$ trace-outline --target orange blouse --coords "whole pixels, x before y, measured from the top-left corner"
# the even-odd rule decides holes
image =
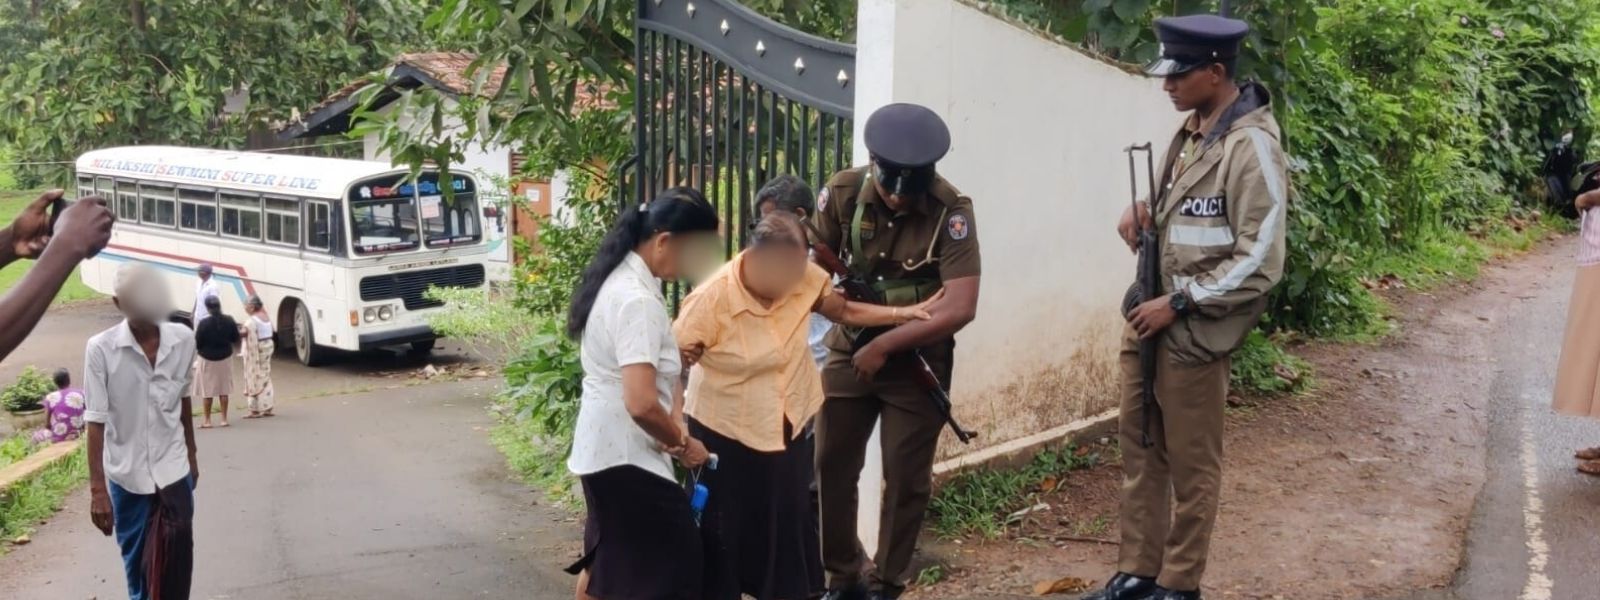
[[[686,392],[685,412],[705,426],[756,451],[773,452],[785,450],[784,424],[787,420],[797,438],[805,425],[819,410],[824,399],[820,375],[806,342],[811,311],[822,299],[832,294],[832,280],[822,268],[809,263],[803,281],[788,295],[765,306],[747,290],[742,279],[743,252],[695,289],[683,302],[673,331],[681,348],[704,344],[704,353],[690,374]]]

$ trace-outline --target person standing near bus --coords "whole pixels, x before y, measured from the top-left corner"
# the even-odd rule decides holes
[[[245,371],[245,394],[250,412],[245,418],[250,419],[274,416],[274,391],[271,377],[273,356],[276,350],[273,325],[259,297],[253,296],[245,303],[250,316],[242,328]]]
[[[189,387],[196,350],[193,334],[184,325],[167,322],[171,298],[159,272],[141,263],[126,263],[117,272],[113,302],[126,319],[90,339],[86,346],[84,376],[92,523],[107,536],[114,534],[123,559],[130,599],[153,600],[189,597],[193,568],[193,491],[199,476]]]
[[[220,427],[229,427],[228,417],[230,397],[233,389],[232,364],[231,360],[239,348],[241,338],[239,325],[233,318],[222,312],[220,299],[214,295],[204,299],[205,316],[194,331],[198,357],[192,396],[202,398],[204,419],[201,428],[212,428],[211,416],[214,398],[220,406]]]
[[[697,189],[680,187],[667,189],[648,202],[626,208],[600,244],[574,292],[567,321],[567,335],[580,341],[584,384],[567,467],[580,479],[587,511],[583,556],[566,570],[578,576],[576,598],[606,600],[701,600],[702,556],[700,537],[687,496],[675,478],[673,459],[694,470],[708,461],[707,447],[688,433],[683,419],[682,362],[662,289],[663,280],[674,280],[719,258],[719,221],[715,209]]]
[[[197,269],[198,281],[196,291],[193,311],[191,315],[190,323],[191,329],[196,329],[201,321],[208,315],[205,304],[207,298],[219,296],[219,290],[213,276],[213,266],[208,263],[201,263]]]

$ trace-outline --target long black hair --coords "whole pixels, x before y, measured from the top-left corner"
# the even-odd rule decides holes
[[[647,203],[623,209],[615,224],[602,240],[595,255],[585,269],[572,298],[565,330],[571,339],[580,339],[586,327],[588,319],[603,283],[628,255],[644,241],[659,233],[717,232],[719,223],[716,211],[699,190],[687,187],[674,187],[662,191]]]

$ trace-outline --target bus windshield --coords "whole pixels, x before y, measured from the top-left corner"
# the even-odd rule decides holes
[[[386,176],[359,183],[350,190],[351,230],[355,253],[366,254],[402,251],[416,249],[424,243],[430,248],[442,248],[479,242],[482,238],[475,187],[472,179],[467,177],[452,177],[448,202],[438,172],[424,172],[413,182],[403,175]]]
[[[351,202],[351,228],[355,252],[363,254],[390,252],[418,248],[418,223],[414,201],[410,198],[390,198],[386,199],[360,200]]]
[[[451,201],[447,202],[442,196],[423,196],[421,202],[427,245],[432,248],[475,243],[481,240],[482,233],[479,226],[477,202],[474,194],[470,193],[457,192]]]

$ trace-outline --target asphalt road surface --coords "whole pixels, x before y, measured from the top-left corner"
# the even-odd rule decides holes
[[[1600,479],[1575,472],[1574,450],[1600,445],[1600,425],[1591,420],[1555,415],[1549,407],[1575,267],[1569,257],[1573,237],[1561,242],[1556,261],[1530,260],[1524,266],[1542,271],[1540,279],[1519,299],[1525,306],[1503,325],[1497,337],[1504,352],[1497,363],[1490,414],[1488,455],[1489,476],[1479,498],[1468,543],[1468,557],[1459,576],[1454,597],[1463,600],[1558,600],[1600,598],[1600,571],[1595,562],[1600,555]]]
[[[199,431],[200,479],[197,494],[195,599],[252,600],[510,598],[543,600],[571,597],[571,579],[558,569],[576,553],[579,530],[572,515],[539,505],[537,496],[510,478],[503,459],[486,439],[490,419],[485,410],[493,386],[488,381],[411,385],[378,373],[415,368],[421,363],[389,354],[354,356],[329,369],[310,371],[280,355],[276,381],[283,396],[274,419],[233,420],[233,427]],[[0,556],[0,598],[23,600],[126,598],[120,559],[113,541],[92,528],[87,515],[88,495],[81,489],[68,498],[66,509],[34,533],[32,543]],[[88,306],[53,314],[20,351],[0,367],[0,377],[11,375],[24,364],[81,366],[82,340],[117,320],[104,306]],[[459,351],[448,350],[435,361],[461,361]]]

